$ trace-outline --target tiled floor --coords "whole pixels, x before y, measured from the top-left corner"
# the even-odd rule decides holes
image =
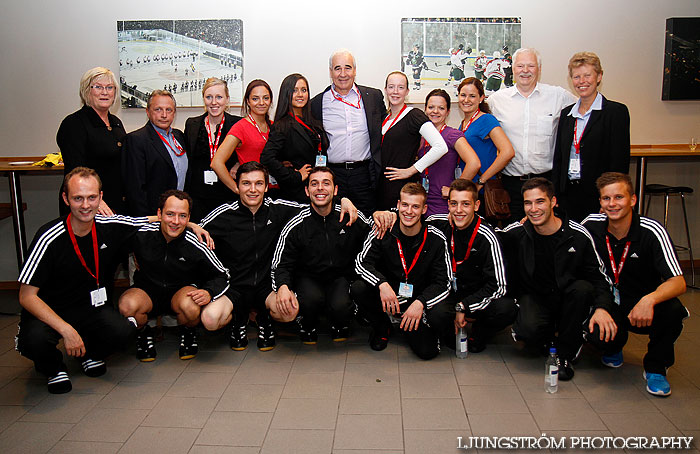
[[[48,395],[45,379],[34,372],[32,364],[13,350],[17,316],[0,316],[0,453],[113,453],[117,452],[178,453],[430,453],[467,452],[457,449],[457,438],[473,435],[624,436],[680,435],[700,437],[700,318],[691,316],[676,347],[676,364],[669,373],[674,395],[662,400],[645,393],[641,366],[646,340],[633,335],[625,350],[625,367],[615,370],[602,366],[596,353],[585,349],[573,382],[561,383],[557,395],[543,392],[543,358],[527,355],[504,332],[482,354],[472,354],[465,360],[455,359],[448,349],[428,363],[414,357],[400,338],[394,338],[385,352],[372,352],[366,344],[367,329],[358,327],[349,343],[335,344],[323,334],[317,346],[303,346],[293,337],[282,338],[275,350],[263,354],[254,347],[254,332],[250,331],[251,347],[245,352],[231,352],[223,335],[202,335],[200,355],[189,361],[179,361],[174,331],[158,344],[158,359],[152,363],[138,363],[131,352],[109,358],[107,375],[96,379],[83,376],[74,360],[69,364],[74,390],[66,395]],[[700,291],[691,291],[681,299],[694,314],[700,310]]]

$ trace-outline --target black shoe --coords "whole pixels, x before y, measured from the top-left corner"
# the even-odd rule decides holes
[[[565,359],[558,359],[558,374],[559,380],[563,381],[567,381],[571,380],[574,376],[575,372],[573,366],[569,360]]]
[[[389,336],[389,329],[385,329],[375,330],[373,329],[372,333],[370,334],[369,343],[372,350],[379,351],[385,350],[388,344]]]
[[[235,351],[242,351],[246,349],[248,345],[247,328],[245,324],[241,326],[232,325],[231,328],[229,343],[230,341],[230,348]]]
[[[86,360],[82,362],[82,367],[85,374],[90,377],[98,377],[104,375],[106,372],[106,366],[104,361],[98,361],[90,359],[86,359]]]
[[[315,328],[306,329],[302,327],[299,332],[300,338],[303,344],[309,345],[313,345],[317,344],[318,336]]]
[[[346,341],[349,337],[349,327],[345,326],[346,327],[339,328],[331,327],[331,331],[332,339],[335,342],[341,342]]]
[[[198,351],[197,337],[196,328],[192,327],[188,327],[182,326],[181,331],[180,339],[181,339],[179,350],[179,356],[181,360],[187,360],[191,359],[195,357]]]
[[[70,379],[66,371],[59,371],[55,376],[49,377],[47,382],[48,392],[52,394],[61,394],[69,392],[72,390],[72,385]]]
[[[146,326],[138,332],[136,342],[137,354],[136,352],[137,359],[143,362],[150,362],[156,359],[157,354],[154,342],[153,330],[148,326]]]
[[[276,344],[275,333],[273,327],[271,323],[260,323],[258,326],[258,335],[257,346],[260,351],[268,351],[273,350]]]
[[[484,341],[477,337],[470,337],[468,340],[467,349],[469,352],[474,353],[479,353],[485,350],[486,348],[486,344]]]

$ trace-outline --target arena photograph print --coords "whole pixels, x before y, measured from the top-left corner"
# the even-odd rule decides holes
[[[403,18],[401,25],[401,68],[409,78],[410,90],[407,102],[414,103],[422,103],[429,92],[437,88],[445,89],[451,95],[453,100],[457,101],[457,87],[464,78],[475,77],[483,80],[487,92],[494,92],[505,87],[512,86],[512,53],[521,46],[521,19],[517,17],[503,17],[501,18]]]
[[[156,89],[167,90],[174,94],[178,107],[202,106],[202,87],[208,77],[217,77],[228,83],[232,106],[241,106],[243,93],[243,35],[242,20],[236,19],[216,20],[155,20],[117,21],[120,88],[122,108],[145,108],[148,95]]]

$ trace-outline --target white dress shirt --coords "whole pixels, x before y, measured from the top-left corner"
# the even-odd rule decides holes
[[[541,174],[552,170],[557,127],[560,115],[563,108],[576,102],[576,98],[568,91],[561,87],[538,83],[533,91],[528,97],[524,97],[515,86],[500,90],[490,96],[487,101],[492,113],[499,121],[503,129],[515,150],[515,156],[505,168],[503,173],[512,176],[519,176],[529,174]]]
[[[329,163],[343,163],[369,160],[371,156],[370,149],[370,140],[364,104],[357,86],[355,84],[347,95],[340,95],[333,86],[323,94],[322,103],[322,116],[323,126],[329,138],[329,145],[327,153]],[[337,100],[336,96],[345,101]]]

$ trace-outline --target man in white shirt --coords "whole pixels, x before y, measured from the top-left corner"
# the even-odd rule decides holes
[[[503,184],[510,196],[511,220],[519,220],[524,217],[523,204],[521,193],[522,184],[527,180],[534,177],[543,177],[551,180],[556,134],[560,114],[563,108],[575,102],[576,98],[568,91],[561,87],[538,83],[541,69],[541,57],[538,51],[532,48],[520,48],[513,54],[513,73],[516,85],[499,91],[488,97],[488,102],[493,114],[498,120],[515,150],[515,156],[503,171]]]
[[[311,100],[311,109],[313,117],[322,122],[330,143],[327,151],[328,161],[327,165],[334,170],[339,190],[339,196],[350,198],[359,209],[369,216],[374,210],[374,190],[381,167],[380,147],[381,143],[381,123],[386,114],[383,95],[380,90],[355,84],[356,68],[355,58],[348,50],[342,49],[333,53],[329,59],[329,72],[332,84]]]

